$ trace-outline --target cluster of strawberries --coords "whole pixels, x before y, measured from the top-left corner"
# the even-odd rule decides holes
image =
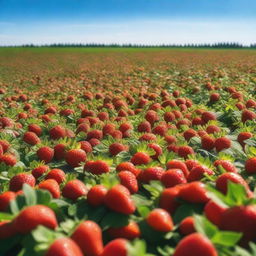
[[[244,94],[237,87],[214,85],[210,81],[200,87],[174,89],[170,86],[152,93],[142,92],[137,95],[125,91],[118,96],[109,96],[108,92],[86,92],[77,96],[61,94],[59,98],[50,100],[45,97],[37,101],[25,94],[13,95],[4,89],[0,91],[2,99],[0,123],[0,254],[7,255],[90,256],[139,256],[154,255],[195,256],[239,255],[242,250],[246,253],[256,240],[256,203],[253,192],[255,184],[254,176],[256,172],[256,141],[255,137],[256,121],[256,102],[252,97],[252,92]]]

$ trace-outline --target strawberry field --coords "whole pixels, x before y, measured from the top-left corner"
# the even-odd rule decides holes
[[[256,256],[256,195],[255,191],[256,163],[256,52],[247,50],[102,49],[0,48],[0,255],[7,256],[203,256]]]

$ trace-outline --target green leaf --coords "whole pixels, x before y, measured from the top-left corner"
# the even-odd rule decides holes
[[[48,205],[50,202],[52,198],[51,193],[49,191],[45,190],[44,190],[38,189],[40,190],[35,190],[35,192],[37,200],[37,204]]]
[[[28,206],[36,205],[37,203],[37,196],[35,191],[32,187],[27,184],[24,184],[23,187],[23,191],[25,198],[27,207]]]
[[[103,229],[106,229],[110,227],[121,227],[125,226],[129,224],[129,216],[122,214],[114,212],[108,212],[103,218],[101,222],[101,225]]]
[[[232,232],[228,231],[218,231],[211,239],[211,241],[215,244],[226,246],[231,246],[229,247],[236,245],[237,243],[241,238],[243,234],[241,233]]]
[[[203,234],[209,238],[215,237],[215,236],[218,232],[218,228],[208,220],[206,219],[208,218],[198,215],[194,215],[195,223],[195,227],[198,232]]]
[[[1,212],[0,213],[0,221],[8,220],[12,220],[15,216],[12,214]]]

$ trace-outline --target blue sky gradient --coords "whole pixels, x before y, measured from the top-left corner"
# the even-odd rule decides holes
[[[52,43],[88,43],[92,42],[103,43],[133,43],[150,44],[173,43],[212,43],[222,41],[233,41],[248,44],[256,42],[256,0],[250,0],[103,0],[99,1],[95,0],[0,0],[0,45],[9,45],[31,43],[39,44]]]

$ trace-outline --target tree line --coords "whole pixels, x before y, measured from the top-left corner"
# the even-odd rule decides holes
[[[110,44],[88,43],[84,44],[80,43],[67,43],[45,44],[41,45],[37,44],[29,44],[10,46],[1,46],[4,47],[25,47],[29,48],[36,47],[45,47],[60,48],[64,48],[68,47],[73,48],[222,48],[233,49],[252,48],[256,49],[256,43],[248,45],[247,46],[239,43],[231,42],[223,42],[225,43],[219,42],[221,43],[205,44],[162,44],[158,45],[136,44]]]

